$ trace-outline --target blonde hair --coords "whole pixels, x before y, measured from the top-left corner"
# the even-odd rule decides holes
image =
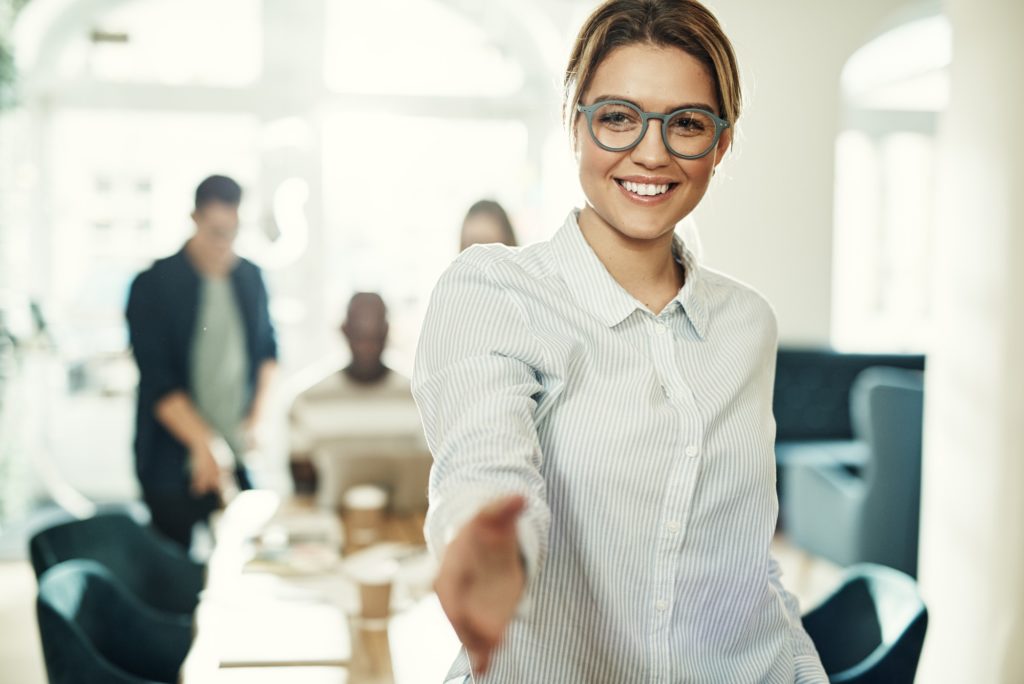
[[[606,0],[589,17],[582,26],[574,44],[564,77],[563,120],[569,130],[571,141],[575,145],[575,122],[578,114],[577,107],[590,84],[597,69],[606,57],[617,48],[639,43],[678,48],[691,55],[706,66],[716,89],[718,114],[734,126],[741,112],[741,91],[738,65],[732,45],[714,15],[698,0]]]

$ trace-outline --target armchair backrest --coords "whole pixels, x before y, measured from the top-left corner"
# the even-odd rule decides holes
[[[841,585],[815,608],[803,616],[803,623],[818,651],[831,682],[866,684],[870,682],[911,682],[914,678],[927,627],[928,615],[913,578],[896,570],[876,564],[859,564],[849,568]]]
[[[855,437],[868,443],[870,458],[862,473],[865,483],[865,499],[862,510],[861,545],[866,551],[866,558],[902,558],[899,569],[916,576],[920,496],[924,385],[922,372],[898,368],[874,367],[865,370],[858,375],[850,391],[851,420]]]
[[[40,580],[37,610],[40,633],[49,680],[53,684],[87,681],[101,681],[119,684],[150,682],[175,682],[182,662],[189,646],[191,634],[190,624],[183,616],[169,617],[145,606],[129,593],[105,567],[92,560],[78,559],[58,564],[46,571]]]
[[[46,570],[64,561],[81,558],[95,560],[104,566],[136,596],[149,606],[169,613],[188,614],[194,612],[204,580],[204,566],[189,559],[186,555],[125,513],[104,513],[82,520],[73,520],[55,525],[36,533],[30,540],[30,556],[37,577],[41,577]]]
[[[827,348],[803,349],[782,347],[778,350],[773,403],[778,441],[807,440],[832,440],[851,439],[853,435],[850,419],[850,389],[856,377],[866,368],[878,366],[924,370],[925,356],[909,354],[864,354],[842,353]]]

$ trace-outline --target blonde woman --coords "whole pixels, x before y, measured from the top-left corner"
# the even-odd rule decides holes
[[[418,352],[413,384],[433,455],[427,537],[441,564],[436,586],[441,603],[465,648],[449,675],[449,680],[518,683],[747,682],[827,682],[815,649],[802,626],[796,602],[782,586],[769,547],[776,521],[771,401],[776,343],[776,323],[770,305],[751,288],[699,264],[674,229],[699,204],[730,145],[742,102],[733,48],[712,14],[696,0],[609,0],[596,9],[579,32],[565,76],[565,113],[586,201],[549,241],[518,250],[495,245],[470,247],[449,268],[434,291]]]

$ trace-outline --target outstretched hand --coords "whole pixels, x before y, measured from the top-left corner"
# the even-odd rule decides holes
[[[474,671],[481,675],[488,669],[492,655],[514,615],[525,585],[525,574],[516,531],[516,521],[527,504],[522,496],[510,496],[496,500],[484,508],[463,527],[447,547],[435,585],[442,607],[469,655]]]

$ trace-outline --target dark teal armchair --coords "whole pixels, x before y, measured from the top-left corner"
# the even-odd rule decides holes
[[[912,577],[893,569],[873,564],[859,564],[848,569],[842,584],[817,607],[803,616],[803,624],[815,645],[831,682],[847,684],[913,684],[927,628],[928,614]]]
[[[190,646],[192,633],[190,620],[186,616],[170,615],[149,608],[129,593],[105,567],[94,561],[78,559],[64,562],[49,569],[40,578],[37,611],[38,622],[46,667],[50,684],[149,684],[155,682],[172,683],[178,681],[179,671]]]
[[[167,613],[191,615],[196,608],[199,593],[204,586],[205,566],[192,560],[175,546],[147,528],[142,526],[126,513],[102,513],[84,520],[74,520],[55,525],[34,534],[29,543],[31,560],[37,577],[41,577],[46,570],[64,561],[79,558],[95,560],[105,566],[135,596],[148,606]]]

